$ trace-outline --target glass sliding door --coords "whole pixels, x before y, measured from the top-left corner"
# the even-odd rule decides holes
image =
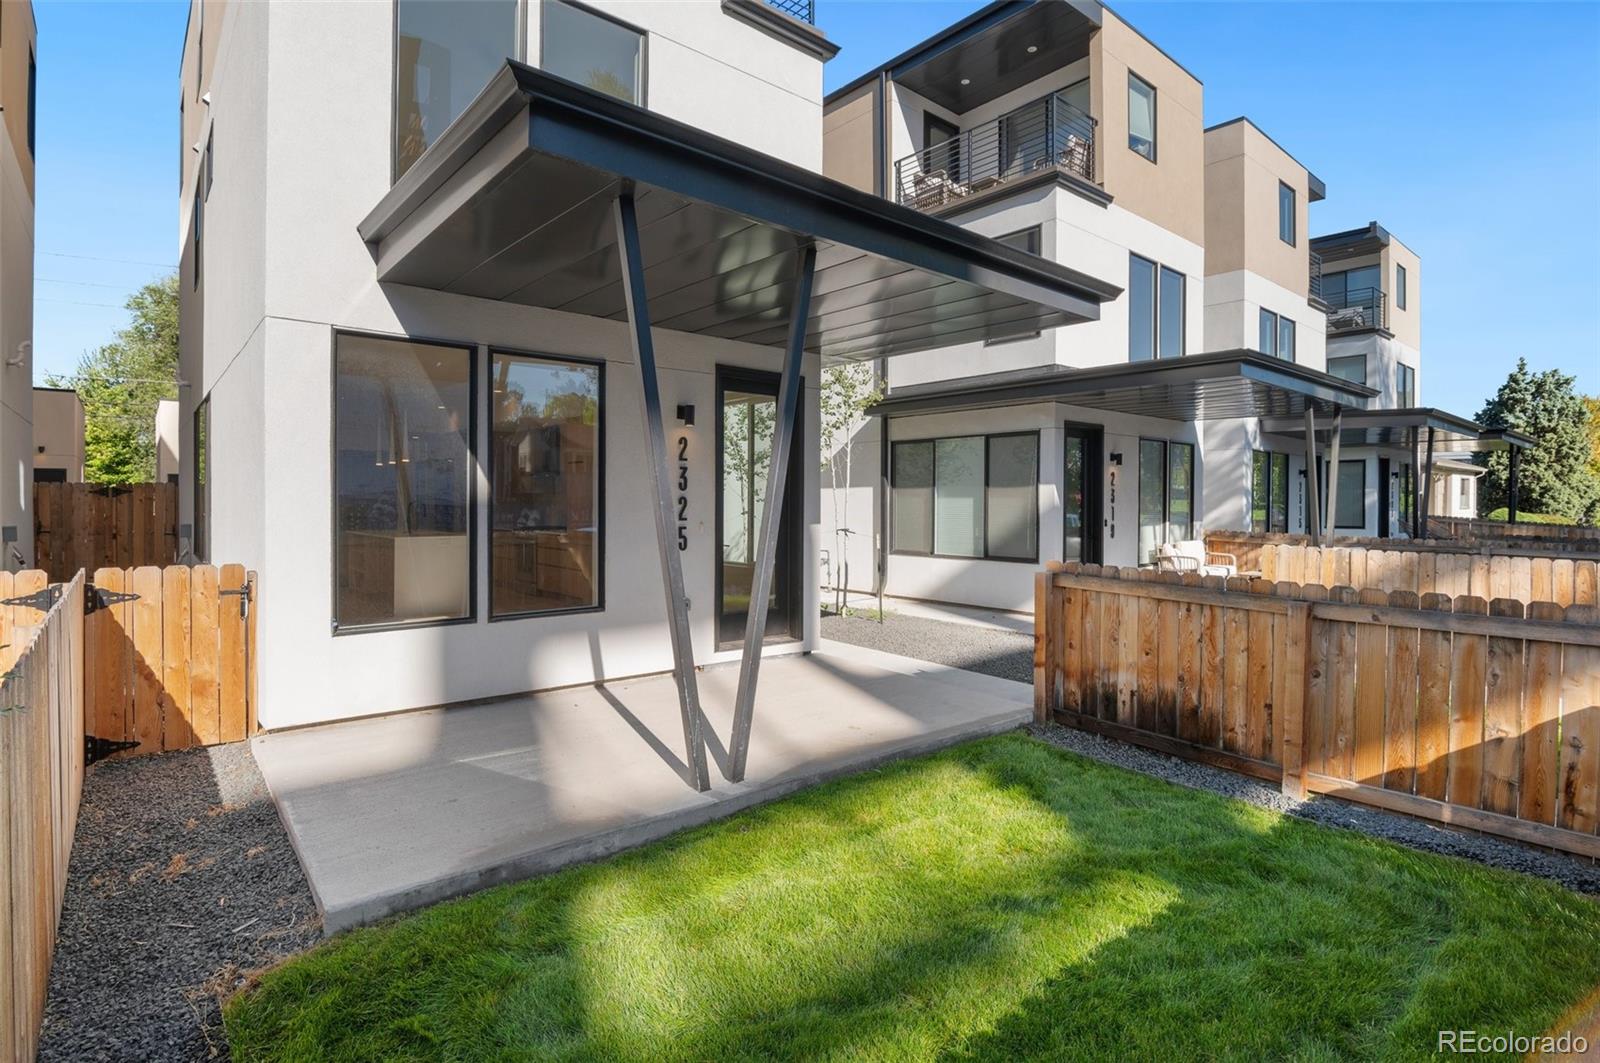
[[[776,422],[778,379],[776,375],[721,369],[718,373],[718,478],[717,482],[718,578],[718,648],[742,644],[747,622],[769,470]],[[803,475],[797,459],[803,448],[798,437],[793,442],[770,590],[765,635],[768,640],[799,637],[798,588],[795,583],[797,535],[798,493]]]

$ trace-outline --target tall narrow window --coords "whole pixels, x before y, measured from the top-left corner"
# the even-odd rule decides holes
[[[339,334],[335,343],[334,412],[335,575],[334,622],[337,628],[470,618],[473,563],[470,520],[474,467],[472,439],[473,349],[350,334]]]
[[[1397,367],[1397,403],[1402,408],[1409,408],[1414,406],[1416,402],[1415,383],[1415,370],[1411,366],[1400,364]]]
[[[1130,149],[1153,162],[1156,160],[1156,121],[1156,89],[1130,71],[1128,83],[1128,124]]]
[[[1166,526],[1167,444],[1160,440],[1141,439],[1139,447],[1138,490],[1138,556],[1140,564],[1148,564],[1154,561],[1155,548],[1166,541]]]
[[[1030,560],[1037,559],[1038,510],[1038,460],[1039,438],[1037,431],[1011,435],[991,436],[988,441],[985,513],[986,517],[986,554],[994,557]]]
[[[892,516],[891,547],[896,552],[926,554],[933,553],[933,514],[934,446],[932,441],[894,443],[891,450]]]
[[[1354,529],[1363,528],[1366,523],[1365,501],[1366,491],[1365,481],[1366,460],[1340,460],[1335,507],[1335,524],[1337,528]]]
[[[936,440],[935,445],[934,527],[934,553],[952,556],[981,557],[984,553],[983,535],[985,524],[985,440],[981,435]]]
[[[600,515],[601,511],[602,368],[595,364],[495,352],[492,357],[490,472],[490,612],[493,617],[599,607],[601,603]]]
[[[204,198],[208,198],[212,187],[214,176],[214,129],[208,129],[206,144],[203,159],[204,183]]]
[[[1278,315],[1262,307],[1259,313],[1259,338],[1258,347],[1261,352],[1275,358],[1278,354],[1278,341],[1279,337],[1278,320]]]
[[[36,60],[33,52],[30,47],[27,74],[27,116],[26,133],[27,147],[30,159],[36,158],[37,77]]]
[[[1251,530],[1261,532],[1268,531],[1268,508],[1270,495],[1269,480],[1269,455],[1266,451],[1252,451],[1251,460]]]
[[[638,30],[593,11],[559,0],[544,0],[541,40],[541,68],[599,92],[636,104],[644,104],[644,35]]]
[[[996,238],[998,242],[1033,255],[1039,255],[1041,251],[1041,226],[1035,226],[1000,236]],[[1038,329],[1030,332],[984,341],[984,346],[990,346],[1034,338],[1042,334]]]
[[[1184,354],[1184,316],[1185,278],[1183,274],[1162,265],[1160,272],[1158,335],[1158,357],[1164,358],[1179,357]]]
[[[457,3],[450,0],[397,0],[394,177],[404,174],[478,94],[509,58],[519,56],[518,0],[478,0],[472,3]]]
[[[1269,530],[1276,532],[1288,532],[1288,455],[1280,453],[1272,453],[1270,460]]]
[[[1130,267],[1128,315],[1129,361],[1151,360],[1156,354],[1156,287],[1157,267],[1155,263],[1136,255],[1130,255]]]
[[[1168,510],[1168,541],[1178,541],[1192,538],[1194,525],[1193,513],[1194,497],[1193,482],[1194,468],[1194,448],[1190,443],[1169,443],[1167,504]]]
[[[1281,181],[1278,188],[1279,234],[1280,240],[1293,247],[1296,242],[1296,195],[1294,189]]]
[[[193,262],[192,283],[192,288],[197,290],[200,284],[203,264],[202,260],[203,216],[204,197],[197,192],[194,198],[192,213],[192,258]]]
[[[1285,317],[1280,317],[1278,323],[1278,334],[1277,357],[1291,362],[1295,360],[1296,338],[1294,321]]]
[[[1396,263],[1396,305],[1398,309],[1403,310],[1407,308],[1407,272],[1404,266]]]
[[[193,454],[192,458],[193,482],[192,552],[196,562],[207,562],[210,556],[209,541],[210,506],[209,469],[211,454],[209,443],[209,396],[199,403],[193,414]]]

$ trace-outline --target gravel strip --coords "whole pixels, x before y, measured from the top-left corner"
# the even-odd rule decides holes
[[[1210,791],[1331,827],[1355,830],[1418,850],[1459,857],[1552,880],[1578,892],[1600,895],[1600,865],[1477,833],[1444,827],[1419,819],[1318,795],[1298,802],[1265,783],[1221,769],[1172,757],[1108,738],[1055,725],[1028,727],[1034,736],[1076,753],[1184,786]],[[1026,635],[959,623],[889,615],[882,624],[864,618],[824,616],[821,631],[826,638],[1023,682],[1032,683],[1032,639]]]
[[[231,745],[129,758],[97,765],[86,774],[39,1054],[40,1061],[129,1060],[185,1061],[227,1058],[218,1004],[251,973],[318,942],[320,927],[308,886],[246,742]]]
[[[885,652],[1021,682],[1032,683],[1033,638],[1028,635],[993,627],[895,615],[891,612],[882,623],[861,617],[823,615],[820,634],[826,638]]]

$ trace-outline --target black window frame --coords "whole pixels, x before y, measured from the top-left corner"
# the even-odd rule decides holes
[[[1038,564],[1041,550],[1039,488],[1042,472],[1041,467],[1040,430],[1032,429],[1016,431],[989,433],[976,432],[891,440],[889,446],[890,494],[889,539],[891,555],[965,561],[990,561],[1012,563]],[[937,443],[942,440],[981,438],[984,442],[983,467],[984,489],[984,511],[981,523],[983,552],[977,555],[943,554],[934,550],[934,520],[937,486]],[[1032,510],[1035,532],[1034,553],[1030,556],[997,555],[990,551],[988,526],[989,508],[991,439],[1033,437],[1035,448],[1035,470]],[[934,444],[935,456],[930,471],[931,477],[928,500],[929,552],[894,548],[893,523],[895,519],[893,495],[896,468],[895,451],[901,445]]]
[[[1297,348],[1297,328],[1294,320],[1278,314],[1277,345],[1277,357],[1292,363],[1296,362]],[[1288,342],[1286,350],[1284,341],[1287,337]]]
[[[1250,522],[1252,531],[1288,533],[1289,455],[1283,452],[1252,448],[1250,459]],[[1256,466],[1259,461],[1263,471],[1262,482],[1265,486],[1264,509],[1264,527],[1257,527],[1255,519],[1256,499]],[[1283,497],[1279,498],[1273,493],[1274,471],[1280,467],[1282,471]],[[1282,521],[1275,519],[1275,502],[1281,507]]]
[[[1004,244],[1008,240],[1021,236],[1027,237],[1028,247],[1018,247],[1014,244],[1006,245],[1036,256],[1042,255],[1042,225],[1034,225],[998,236],[993,239]],[[1042,335],[1042,330],[1035,331],[1014,336],[983,340],[983,346],[992,347],[1034,339]]]
[[[593,16],[634,33],[639,37],[640,43],[638,100],[631,103],[641,108],[648,108],[650,34],[646,29],[579,0],[539,0],[540,31],[539,36],[539,68],[545,69],[544,51],[549,38],[547,31],[547,16],[552,4],[561,4]],[[519,27],[525,26],[527,4],[530,0],[519,0]],[[519,49],[525,48],[526,29],[519,33]]]
[[[1403,264],[1395,263],[1396,309],[1401,310],[1407,309],[1407,270]]]
[[[1263,354],[1274,358],[1278,357],[1279,315],[1265,307],[1260,307],[1258,318],[1258,346]],[[1271,343],[1263,343],[1264,338]]]
[[[1127,89],[1128,95],[1128,147],[1131,152],[1153,164],[1158,164],[1159,123],[1158,112],[1158,92],[1156,86],[1129,69]],[[1149,140],[1150,149],[1148,155],[1134,145],[1131,124],[1131,102],[1136,82],[1148,90],[1150,102],[1150,114],[1151,136]]]
[[[1361,354],[1355,355],[1345,355],[1331,356],[1326,359],[1327,372],[1331,375],[1363,385],[1367,385],[1368,371],[1367,355]],[[1349,377],[1340,377],[1333,369],[1333,362],[1359,362],[1361,366],[1361,374],[1359,380]]]
[[[214,125],[207,129],[207,137],[203,157],[203,199],[207,201],[213,184],[214,174]]]
[[[1396,362],[1396,403],[1401,408],[1410,408],[1414,406],[1416,401],[1415,382],[1415,368],[1402,362]]]
[[[1279,230],[1279,239],[1290,247],[1297,247],[1297,225],[1296,221],[1297,201],[1297,193],[1293,187],[1280,180],[1278,188]],[[1287,204],[1287,214],[1284,212]]]
[[[1179,358],[1187,354],[1186,334],[1187,328],[1187,274],[1154,259],[1129,251],[1128,358],[1129,363]],[[1136,331],[1132,302],[1133,278],[1137,263],[1149,267],[1151,280],[1150,315],[1148,323],[1149,358],[1134,357],[1133,338]],[[1169,278],[1176,278],[1179,291],[1178,299],[1179,317],[1177,332],[1178,349],[1176,354],[1162,355],[1162,302],[1168,286]]]
[[[37,100],[37,73],[36,56],[33,48],[30,44],[28,55],[27,86],[27,108],[26,141],[30,160],[36,160]]]
[[[1338,497],[1326,497],[1326,504],[1332,507],[1334,512],[1334,526],[1336,530],[1363,530],[1366,526],[1366,514],[1367,462],[1365,458],[1347,459],[1341,458],[1339,462],[1338,486],[1342,489],[1347,482],[1354,482],[1349,478],[1350,466],[1359,466],[1358,481],[1360,485],[1358,496],[1360,500],[1361,522],[1357,524],[1340,523]],[[1322,486],[1324,496],[1328,495],[1325,472]],[[1327,463],[1319,457],[1319,462],[1325,469]]]
[[[193,202],[192,217],[193,264],[192,275],[192,290],[198,290],[201,280],[203,261],[203,210],[204,200],[198,188]]]
[[[211,498],[210,488],[212,461],[210,408],[210,397],[208,393],[196,406],[192,414],[191,467],[192,484],[191,517],[192,532],[190,551],[197,562],[208,562],[210,557],[209,545]]]
[[[487,407],[480,392],[480,358],[483,348],[478,342],[348,328],[330,328],[329,355],[329,383],[330,553],[329,612],[331,634],[335,637],[477,624],[479,617],[477,565],[479,531],[480,407]],[[464,351],[468,354],[467,434],[469,475],[466,501],[468,553],[467,568],[467,613],[462,617],[353,624],[340,624],[337,618],[339,568],[338,559],[339,511],[337,385],[339,380],[337,346],[340,336],[444,347]]]
[[[528,351],[500,345],[490,345],[486,350],[488,377],[492,382],[496,356],[525,361],[586,366],[598,370],[596,438],[596,488],[595,503],[596,545],[595,563],[596,581],[596,604],[543,610],[526,610],[496,614],[493,603],[494,577],[493,538],[495,528],[494,463],[496,448],[493,444],[494,420],[490,409],[492,388],[484,392],[485,424],[489,444],[483,462],[484,480],[488,487],[486,540],[485,547],[488,557],[485,611],[488,622],[492,623],[601,612],[606,609],[606,439],[608,431],[606,409],[606,362],[602,359],[563,355],[545,351]]]
[[[1172,524],[1172,482],[1173,452],[1176,447],[1185,448],[1188,453],[1190,506],[1188,534],[1191,538],[1200,522],[1200,467],[1197,457],[1198,446],[1195,441],[1140,435],[1136,449],[1137,461],[1134,472],[1135,548],[1137,559],[1138,535],[1143,527],[1140,509],[1143,500],[1140,496],[1144,444],[1149,443],[1162,445],[1162,514],[1160,524],[1163,536],[1156,547],[1175,541],[1165,537]],[[1137,560],[1137,565],[1144,567],[1157,564],[1154,552],[1149,561]]]

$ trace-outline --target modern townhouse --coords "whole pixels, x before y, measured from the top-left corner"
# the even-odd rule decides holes
[[[36,30],[31,2],[0,3],[0,565],[13,570],[29,567],[33,554],[33,511],[31,491],[35,445],[32,370],[36,99]]]
[[[80,482],[84,479],[86,418],[83,403],[75,389],[38,387],[33,389],[34,432],[33,439],[33,482]]]
[[[825,167],[832,176],[1060,263],[1103,277],[1126,278],[1126,290],[1089,325],[984,345],[966,344],[881,365],[886,394],[853,439],[848,548],[853,590],[1006,609],[1030,608],[1032,572],[1047,559],[1150,565],[1163,544],[1196,539],[1203,529],[1400,535],[1413,528],[1416,456],[1431,429],[1440,448],[1506,444],[1460,417],[1414,408],[1420,340],[1420,269],[1416,257],[1381,229],[1310,239],[1309,206],[1327,195],[1323,182],[1247,118],[1203,127],[1203,84],[1183,66],[1102,3],[994,3],[841,88],[825,100]],[[1409,285],[1403,318],[1376,320],[1362,300],[1381,305],[1379,272]]]
[[[675,674],[686,732],[697,726],[695,666],[742,659],[740,706],[747,716],[759,654],[817,645],[818,379],[823,359],[890,359],[942,345],[1093,328],[1102,303],[1119,295],[1126,261],[1101,279],[823,177],[822,63],[834,53],[802,2],[580,3],[561,0],[275,5],[199,0],[192,6],[182,70],[182,524],[196,558],[245,563],[261,575],[259,719],[271,729],[661,671]]]

